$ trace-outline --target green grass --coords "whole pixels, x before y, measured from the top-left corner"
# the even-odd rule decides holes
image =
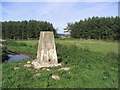
[[[91,40],[77,39],[55,39],[56,44],[57,43],[61,43],[59,44],[70,46],[71,45],[75,45],[79,48],[87,48],[93,52],[97,52],[101,53],[105,55],[110,52],[114,52],[114,53],[118,54],[118,42],[116,41],[110,41],[96,40]],[[27,45],[32,47],[33,46],[37,46],[38,42],[38,40],[14,40],[14,41],[19,43],[22,42],[26,44],[27,44]],[[10,49],[16,50],[17,49],[11,46],[8,46],[9,50]],[[17,47],[18,51],[20,50],[21,52],[23,48],[19,47]],[[26,49],[29,50],[29,49],[30,48]],[[7,40],[10,41],[12,40]]]
[[[62,39],[56,39],[56,43],[57,42],[61,43],[59,44],[68,45],[66,46],[74,44],[75,45],[79,47],[80,48],[88,48],[92,51],[95,52],[99,52],[103,54],[106,54],[112,51],[116,53],[118,53],[118,42],[116,41],[110,41],[96,40],[91,40],[77,39],[71,39],[73,40],[69,39],[64,39],[66,40]]]
[[[88,43],[85,43],[89,41],[75,39],[71,40],[62,40],[56,39],[56,42],[62,43],[60,44],[56,44],[56,48],[58,57],[58,59],[60,62],[61,60],[63,65],[58,67],[48,68],[52,70],[50,71],[42,71],[34,72],[37,70],[33,69],[32,71],[28,71],[28,68],[23,66],[27,61],[31,61],[35,59],[36,58],[31,57],[31,58],[26,60],[9,63],[8,62],[4,62],[2,65],[2,70],[3,74],[2,81],[2,87],[5,88],[118,88],[118,57],[116,57],[116,54],[113,54],[115,51],[117,54],[116,50],[113,49],[114,47],[111,48],[111,45],[117,45],[117,43],[115,42],[109,42],[104,41],[90,40],[92,42],[96,42],[96,44],[92,43],[90,43],[94,45],[88,45],[89,48],[85,48]],[[26,40],[19,40],[21,41],[15,40],[18,42],[22,42],[27,44],[27,46],[8,46],[8,49],[15,51],[17,51],[31,53],[35,54],[37,51],[37,40],[29,40],[30,42],[26,42]],[[105,52],[104,49],[94,49],[103,44],[103,47],[101,46],[103,48],[108,43],[109,47],[106,47],[114,50],[111,50],[107,49],[105,50],[109,50]],[[61,67],[70,67],[71,69],[67,71],[59,71],[57,70]],[[55,80],[50,77],[54,74],[60,76],[60,80]],[[34,78],[33,77],[34,73],[35,75],[37,73],[42,73],[42,76],[41,76]],[[14,67],[19,67],[19,69],[15,70],[14,71]],[[80,44],[75,46],[74,43],[78,44]],[[19,63],[22,63],[22,65],[17,64]],[[29,43],[34,41],[34,45],[33,43]],[[91,47],[92,48],[94,48],[93,52],[92,50]],[[27,51],[27,50],[31,50],[32,51]],[[32,68],[33,68],[33,66],[29,67]],[[114,52],[112,53],[110,53],[112,51]],[[96,45],[98,45],[97,46],[93,46]],[[105,55],[108,54],[108,56]],[[69,41],[70,43],[67,42]],[[71,42],[72,41],[73,41],[75,42]]]

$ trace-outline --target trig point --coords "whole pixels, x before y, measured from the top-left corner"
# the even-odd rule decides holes
[[[57,66],[61,64],[58,64],[57,57],[56,49],[54,39],[54,35],[52,31],[41,31],[40,34],[39,42],[38,45],[37,58],[35,61],[34,59],[32,63],[34,66],[34,68],[49,67],[53,66]]]

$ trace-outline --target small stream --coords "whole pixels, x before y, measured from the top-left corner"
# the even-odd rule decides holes
[[[24,54],[20,54],[12,55],[9,54],[8,57],[9,57],[8,62],[15,61],[23,60],[29,58],[29,56]]]

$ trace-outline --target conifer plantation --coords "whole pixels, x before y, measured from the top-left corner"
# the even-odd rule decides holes
[[[116,17],[94,17],[83,20],[81,20],[78,22],[72,23],[68,23],[66,28],[65,29],[69,32],[70,32],[72,38],[78,38],[87,39],[91,39],[106,40],[104,39],[111,40],[118,40],[118,30],[120,29],[119,25],[120,21],[120,19],[117,15]],[[57,34],[56,30],[53,26],[52,23],[44,21],[40,21],[32,20],[26,21],[26,20],[24,21],[8,21],[2,22],[2,38],[5,39],[30,39],[30,38],[34,39],[38,39],[39,37],[40,31],[54,31],[55,37]]]
[[[120,18],[117,16],[115,17],[94,17],[90,18],[89,16],[89,18],[84,20],[80,20],[79,22],[72,23],[68,23],[67,27],[64,29],[71,33],[71,37],[73,38],[77,38],[90,39],[95,39],[102,40],[106,39],[111,40],[118,40],[118,32],[120,28],[119,26],[120,22]]]
[[[2,22],[2,38],[5,39],[38,39],[39,37],[40,31],[54,31],[54,34],[56,34],[55,28],[53,27],[52,23],[51,23],[44,21],[40,21],[32,20],[26,21],[27,20],[23,21],[10,21],[6,22],[8,21]]]

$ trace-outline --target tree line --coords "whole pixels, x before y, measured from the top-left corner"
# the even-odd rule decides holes
[[[119,36],[118,32],[120,29],[120,17],[116,16],[117,17],[94,17],[90,18],[89,16],[89,18],[84,20],[80,20],[79,22],[71,23],[67,23],[67,27],[65,28],[66,32],[70,32],[72,38],[76,38],[91,39],[97,39],[102,40],[106,39],[113,40],[118,40],[118,36]]]
[[[24,20],[26,21],[8,21],[8,22],[6,21],[2,22],[2,38],[5,39],[38,39],[40,34],[40,31],[53,31],[55,36],[56,36],[56,32],[57,33],[55,28],[53,27],[52,23],[51,23],[44,21],[28,20],[30,21]]]

